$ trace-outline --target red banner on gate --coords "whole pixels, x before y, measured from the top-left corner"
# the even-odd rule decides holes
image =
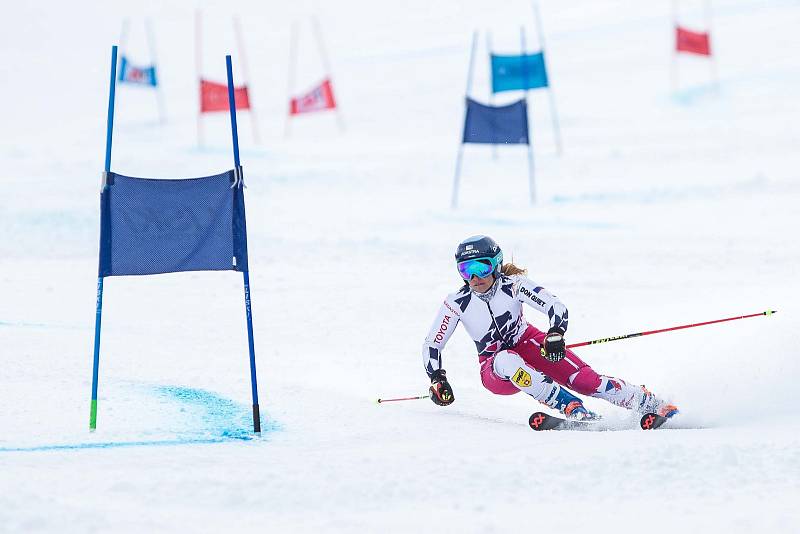
[[[200,113],[224,111],[229,111],[229,102],[228,89],[227,85],[205,80],[201,80],[200,89]],[[243,86],[238,88],[234,88],[234,99],[237,110],[250,109],[250,105],[247,86]]]
[[[679,27],[676,27],[676,47],[677,51],[709,56],[711,55],[710,44],[710,37],[709,33],[696,32]]]
[[[328,109],[335,109],[336,105],[330,80],[326,78],[323,82],[306,94],[298,97],[292,98],[290,102],[290,115],[320,111]]]

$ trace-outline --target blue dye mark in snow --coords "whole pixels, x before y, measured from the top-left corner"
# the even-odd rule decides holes
[[[155,386],[156,395],[170,402],[178,401],[185,412],[190,413],[191,417],[186,417],[185,422],[189,424],[191,428],[181,432],[196,438],[198,430],[204,433],[205,437],[247,440],[252,439],[252,410],[250,406],[245,406],[211,392],[199,389],[176,386]],[[267,431],[276,429],[270,425]],[[262,435],[265,430],[262,424]]]
[[[145,386],[141,388],[147,396],[155,396],[159,400],[178,407],[181,419],[169,421],[171,426],[179,425],[183,428],[162,432],[160,437],[149,440],[94,442],[37,445],[26,447],[0,447],[0,452],[28,452],[99,449],[152,446],[172,446],[227,443],[238,441],[258,441],[260,438],[252,432],[252,412],[250,407],[205,390],[176,386]],[[261,438],[268,433],[280,430],[280,425],[273,421],[265,421],[262,413]]]
[[[0,453],[5,452],[32,452],[64,450],[103,449],[129,447],[152,446],[163,446],[193,444],[202,444],[221,443],[231,440],[220,438],[215,439],[203,439],[191,440],[181,439],[167,440],[106,442],[46,445],[26,447],[18,447],[0,448]]]

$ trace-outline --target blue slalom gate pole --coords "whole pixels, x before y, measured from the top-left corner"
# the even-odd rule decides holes
[[[90,430],[96,430],[98,380],[100,345],[103,287],[103,277],[98,275],[97,287],[95,329],[93,362],[92,391],[90,413]],[[103,187],[106,188],[105,177],[109,171],[110,173],[115,95],[115,90],[117,55],[118,48],[115,44],[112,49],[108,111],[107,118],[107,132],[106,149],[103,180]]]
[[[232,66],[231,56],[227,54],[226,59],[227,78],[229,102],[234,157],[235,166],[238,170],[240,166],[240,159],[238,141],[238,132],[233,81]]]
[[[260,415],[257,386],[254,340],[250,294],[249,269],[243,270],[246,316],[250,363],[254,432],[261,433]],[[243,188],[243,178],[240,161],[236,112],[231,56],[227,54],[226,59],[227,78],[233,149],[235,166],[235,171],[238,175],[239,180],[235,186]],[[244,205],[242,201],[242,208],[244,211]]]

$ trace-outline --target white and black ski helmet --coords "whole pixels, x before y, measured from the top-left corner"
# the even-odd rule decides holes
[[[458,246],[455,255],[455,259],[457,264],[470,259],[489,259],[495,267],[494,274],[497,277],[502,269],[503,257],[502,251],[498,244],[490,237],[483,235],[478,235],[465,238]]]

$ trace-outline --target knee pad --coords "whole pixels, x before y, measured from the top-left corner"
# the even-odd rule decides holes
[[[583,367],[570,377],[570,388],[579,393],[585,395],[591,395],[597,392],[601,382],[601,378],[589,365]]]
[[[513,375],[521,367],[526,364],[520,355],[511,351],[503,350],[495,354],[493,360],[493,371],[500,377],[507,379]]]

